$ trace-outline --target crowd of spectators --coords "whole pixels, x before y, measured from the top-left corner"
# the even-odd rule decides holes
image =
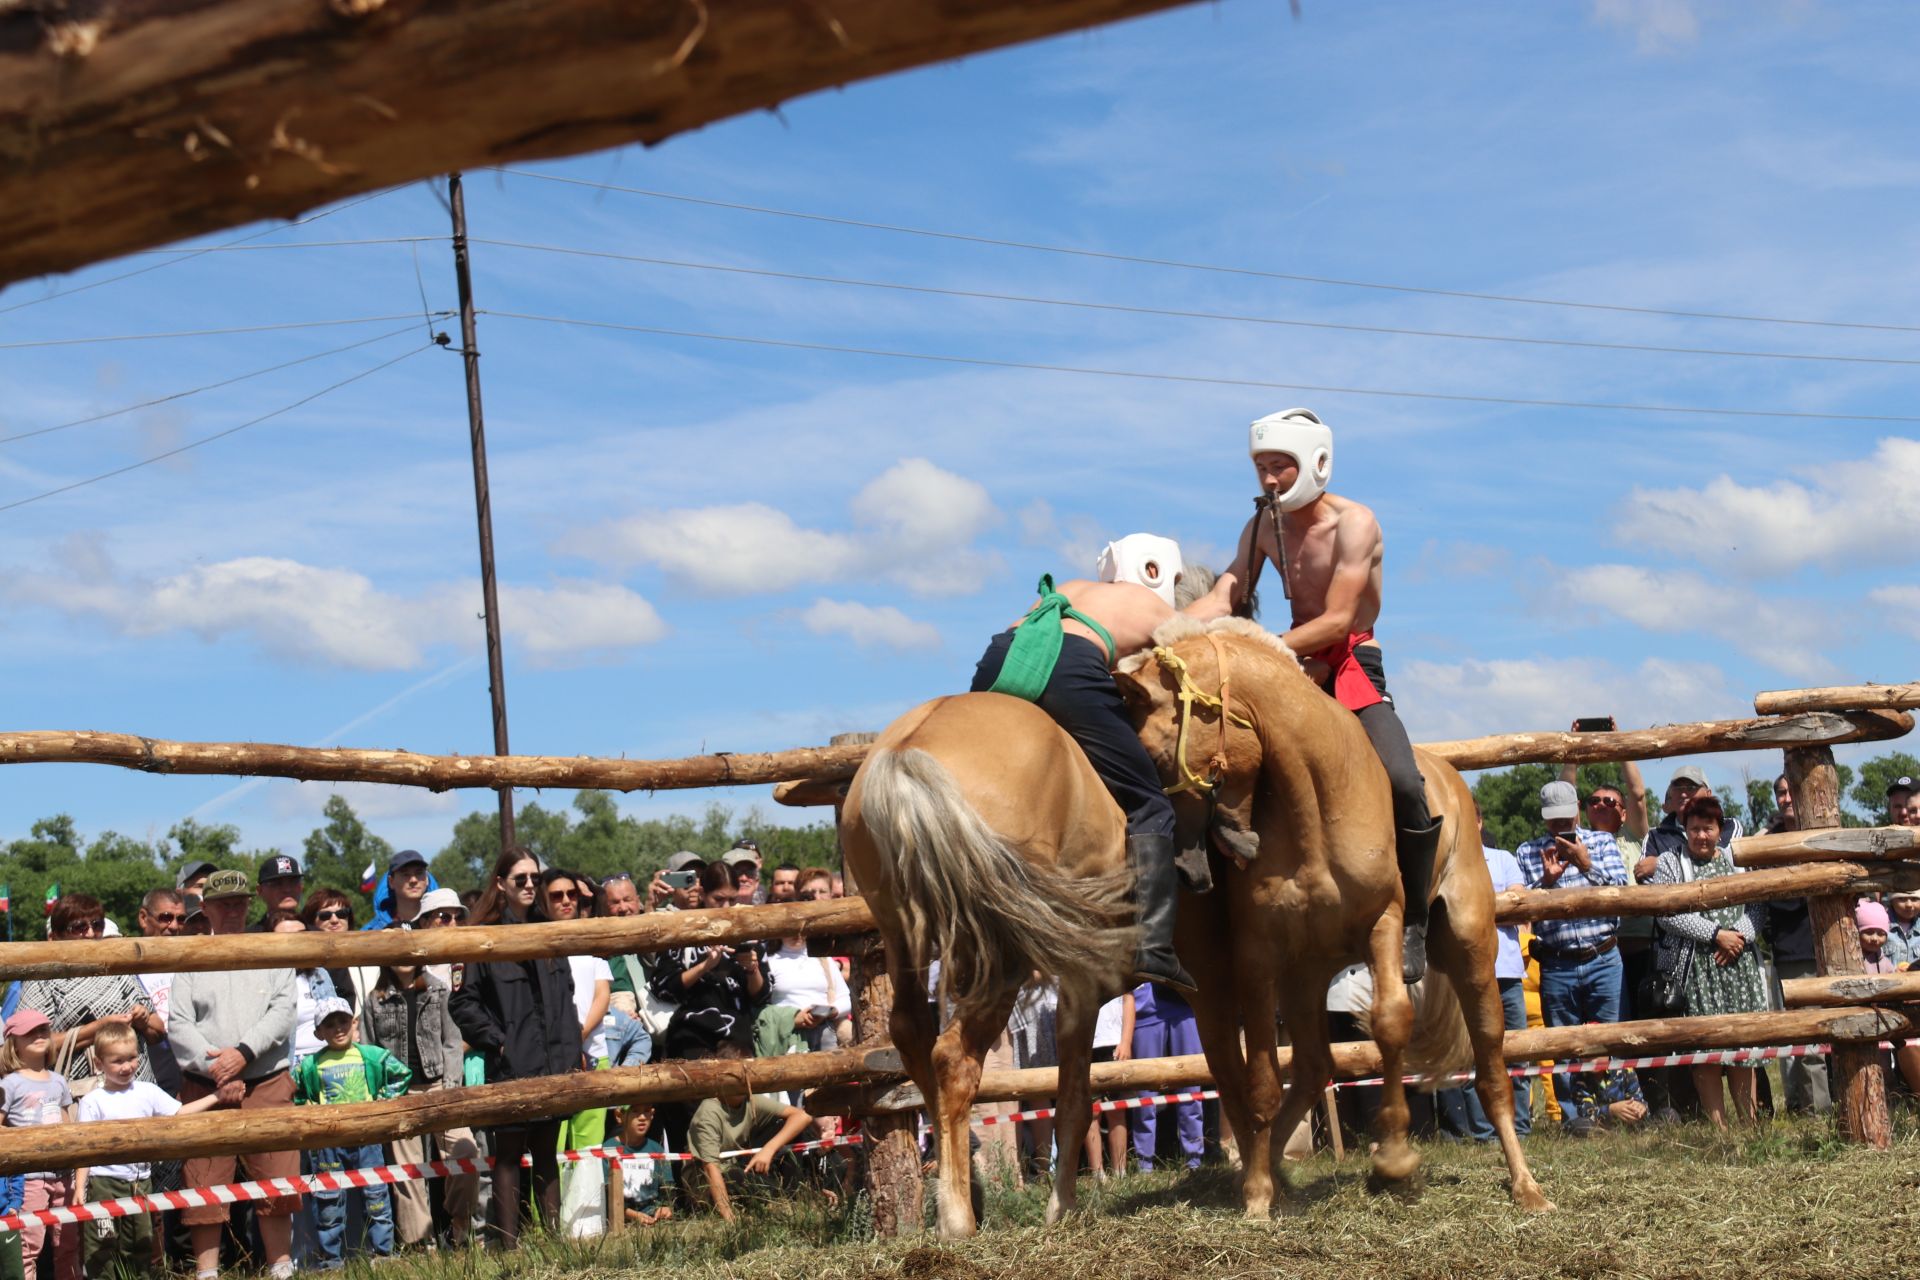
[[[811,955],[797,936],[777,943],[699,946],[659,953],[304,969],[287,968],[32,980],[7,986],[0,1063],[5,1123],[15,1127],[200,1112],[336,1105],[682,1058],[738,1057],[831,1049],[852,1039],[845,961]],[[462,1127],[381,1144],[39,1172],[0,1181],[0,1212],[44,1209],[163,1190],[492,1155],[493,1171],[170,1211],[0,1232],[0,1275],[34,1275],[44,1252],[58,1280],[144,1275],[188,1265],[203,1279],[249,1261],[280,1279],[300,1268],[336,1269],[350,1256],[517,1240],[530,1212],[548,1229],[592,1235],[606,1230],[608,1159],[562,1160],[567,1151],[614,1148],[624,1178],[626,1222],[654,1226],[691,1207],[731,1216],[738,1196],[820,1174],[785,1150],[817,1123],[788,1099],[741,1095],[699,1105],[603,1109],[477,1131]],[[642,886],[629,873],[600,878],[542,864],[524,849],[505,850],[479,890],[464,895],[437,883],[419,851],[394,852],[375,883],[371,916],[357,920],[356,896],[332,885],[308,885],[296,858],[276,854],[250,872],[191,861],[143,898],[135,922],[142,937],[435,928],[562,921],[830,898],[844,892],[836,871],[781,863],[763,877],[759,847],[745,840],[714,862],[678,852]],[[48,937],[80,945],[119,932],[93,897],[71,892],[49,905]],[[697,1176],[675,1178],[671,1164],[644,1157],[693,1152]],[[740,1162],[720,1155],[750,1141],[757,1153]]]

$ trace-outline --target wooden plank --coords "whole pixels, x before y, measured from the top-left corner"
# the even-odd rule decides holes
[[[1734,863],[1745,868],[1763,868],[1831,861],[1907,861],[1920,855],[1920,830],[1906,827],[1879,827],[1871,828],[1832,828],[1744,836],[1733,843]]]
[[[264,218],[289,217],[323,203],[452,171],[659,141],[739,113],[774,108],[797,95],[1171,7],[1182,0],[466,0],[338,0],[269,4],[245,0],[148,0],[55,12],[35,3],[0,8],[0,285]]]
[[[1920,707],[1920,681],[1914,683],[1884,685],[1874,684],[1762,692],[1755,697],[1755,711],[1762,715],[1779,715],[1808,711],[1866,709],[1912,710]]]
[[[1891,1146],[1892,1132],[1884,1070],[1876,1046],[1836,1044],[1832,1060],[1836,1087],[1835,1102],[1842,1137],[1883,1150]],[[1829,828],[1841,825],[1838,776],[1832,752],[1827,746],[1801,746],[1785,751],[1785,770],[1793,798],[1797,825],[1806,828]],[[1814,934],[1817,971],[1823,977],[1858,975],[1864,966],[1853,913],[1854,895],[1847,893],[1808,895],[1810,921]]]
[[[1920,971],[1888,974],[1861,974],[1788,979],[1782,981],[1784,1002],[1788,1008],[1814,1007],[1836,1007],[1849,1005],[1920,1002]]]
[[[841,898],[828,901],[644,914],[625,918],[605,917],[573,922],[345,933],[249,934],[162,938],[124,937],[72,941],[0,943],[0,980],[153,972],[216,971],[288,967],[301,968],[521,960],[546,956],[645,953],[680,946],[724,944],[798,936],[855,934],[873,930],[873,918],[862,898]]]
[[[1509,1063],[1601,1057],[1647,1056],[1699,1049],[1727,1049],[1826,1041],[1867,1043],[1908,1033],[1914,1025],[1904,1012],[1853,1006],[1842,1008],[1809,1008],[1777,1012],[1531,1029],[1505,1032],[1503,1055]],[[1163,1091],[1213,1082],[1203,1054],[1094,1065],[1091,1075],[1093,1092]],[[808,1107],[817,1113],[913,1109],[924,1105],[916,1087],[906,1084],[873,1089],[850,1086],[829,1087],[809,1096]],[[1057,1069],[1051,1068],[983,1072],[978,1102],[1050,1098],[1057,1090]],[[1342,1042],[1331,1046],[1336,1078],[1365,1078],[1376,1074],[1383,1068],[1377,1046],[1370,1042]],[[1277,1052],[1282,1072],[1290,1069],[1291,1049],[1283,1045]]]
[[[1828,862],[1772,868],[1682,884],[1506,890],[1496,894],[1496,919],[1503,924],[1556,919],[1657,916],[1815,894],[1855,895],[1897,883],[1920,886],[1920,866],[1903,865],[1873,869],[1860,863]]]
[[[241,1111],[220,1109],[192,1116],[48,1126],[31,1129],[0,1128],[0,1173],[89,1166],[139,1150],[154,1159],[361,1145],[464,1126],[480,1128],[633,1103],[699,1099],[731,1091],[777,1092],[835,1082],[902,1076],[899,1056],[889,1048],[857,1048],[743,1061],[678,1061],[411,1094],[386,1102]]]

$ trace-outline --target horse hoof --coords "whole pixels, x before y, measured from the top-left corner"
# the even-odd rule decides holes
[[[1512,1196],[1517,1207],[1527,1213],[1551,1213],[1556,1211],[1556,1205],[1537,1189],[1538,1188],[1516,1191]]]

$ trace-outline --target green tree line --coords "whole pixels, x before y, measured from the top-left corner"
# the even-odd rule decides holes
[[[155,886],[172,886],[181,867],[199,860],[257,875],[261,862],[281,850],[248,846],[238,826],[183,820],[150,842],[109,830],[86,840],[72,815],[58,814],[32,822],[27,835],[0,843],[0,884],[9,889],[11,936],[24,941],[44,936],[43,906],[51,889],[92,894],[125,932],[134,932],[140,899]],[[725,805],[710,805],[699,819],[680,815],[646,820],[620,814],[611,792],[581,791],[567,808],[548,808],[535,801],[516,809],[516,838],[545,863],[599,877],[622,870],[644,880],[681,849],[713,858],[741,839],[756,840],[769,867],[783,862],[839,868],[838,848],[830,821],[795,828],[776,825],[754,809],[737,815]],[[370,863],[382,873],[395,846],[371,828],[342,796],[332,795],[324,805],[321,824],[308,834],[297,851],[309,888],[322,885],[345,891],[355,902],[357,919],[366,920],[372,904],[360,890],[362,873]],[[479,887],[499,850],[499,816],[491,810],[461,817],[443,848],[431,853],[430,868],[440,883],[461,890]]]

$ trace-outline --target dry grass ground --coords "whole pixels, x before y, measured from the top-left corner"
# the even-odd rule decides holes
[[[1496,1151],[1451,1145],[1427,1146],[1424,1190],[1411,1202],[1368,1193],[1363,1160],[1324,1157],[1292,1168],[1296,1211],[1267,1222],[1245,1222],[1235,1213],[1232,1174],[1224,1168],[1135,1176],[1103,1186],[1083,1181],[1081,1216],[1057,1230],[1041,1227],[1042,1193],[1001,1187],[990,1192],[988,1229],[974,1240],[950,1244],[927,1237],[885,1243],[866,1238],[860,1209],[834,1210],[808,1199],[756,1207],[736,1226],[700,1219],[593,1244],[533,1240],[511,1255],[462,1255],[400,1260],[378,1269],[382,1280],[601,1280],[634,1275],[699,1280],[1164,1280],[1187,1276],[1441,1280],[1464,1276],[1803,1280],[1812,1277],[1883,1280],[1920,1274],[1920,1135],[1904,1120],[1892,1152],[1845,1148],[1817,1121],[1779,1121],[1762,1130],[1722,1137],[1698,1125],[1582,1141],[1544,1133],[1528,1143],[1536,1175],[1560,1211],[1546,1218],[1523,1217],[1509,1207]]]

